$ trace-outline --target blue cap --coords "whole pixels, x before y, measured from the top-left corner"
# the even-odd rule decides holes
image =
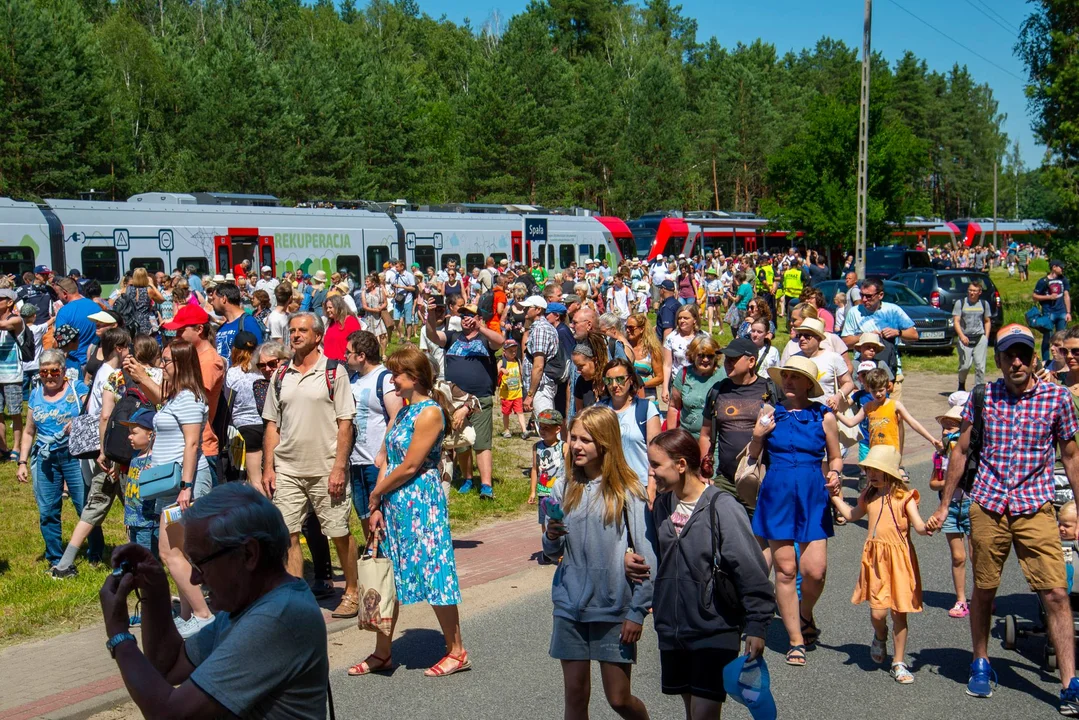
[[[569,310],[563,303],[557,302],[551,302],[547,304],[546,313],[553,313],[564,314]]]
[[[675,291],[675,285],[673,281],[669,280],[665,280],[660,283],[660,287],[665,290],[671,291]]]
[[[135,411],[127,421],[120,421],[120,425],[127,427],[140,427],[152,431],[154,430],[154,420],[157,414],[153,410],[146,408],[140,408]]]
[[[730,697],[746,706],[754,720],[776,720],[777,710],[770,688],[770,678],[767,666],[763,657],[750,661],[749,655],[742,655],[723,668],[723,687]]]

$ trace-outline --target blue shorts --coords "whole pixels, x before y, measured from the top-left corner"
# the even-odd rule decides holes
[[[961,500],[952,500],[949,504],[946,518],[942,525],[941,530],[946,534],[959,534],[970,535],[971,531],[970,516],[969,511],[971,503],[971,499],[967,497]]]
[[[394,320],[400,320],[404,319],[405,324],[414,324],[414,303],[411,294],[408,300],[404,303],[393,302],[393,316]]]
[[[358,516],[362,519],[369,517],[370,513],[369,507],[370,497],[376,485],[378,474],[378,468],[374,465],[359,465],[351,464],[350,480],[353,506]]]
[[[573,661],[596,661],[623,664],[635,664],[637,652],[636,644],[623,644],[620,639],[622,627],[622,622],[579,622],[554,615],[552,635],[549,654],[553,659]]]
[[[129,542],[137,544],[150,551],[154,558],[160,560],[159,551],[159,542],[160,528],[156,524],[151,527],[127,527],[128,532]]]

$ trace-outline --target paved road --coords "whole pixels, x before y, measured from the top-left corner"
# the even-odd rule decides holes
[[[926,720],[976,717],[981,714],[1013,719],[1056,717],[1057,680],[1041,667],[1042,639],[1022,640],[1018,653],[1001,649],[1002,620],[998,620],[989,652],[1001,683],[993,699],[971,699],[963,693],[970,660],[968,622],[949,618],[946,611],[954,602],[947,547],[943,537],[916,537],[925,588],[925,612],[911,616],[908,655],[917,682],[911,686],[898,686],[883,669],[872,664],[867,653],[871,632],[866,606],[853,607],[849,600],[865,534],[865,523],[841,528],[829,546],[830,576],[816,616],[824,632],[818,649],[810,653],[807,668],[787,667],[781,660],[787,644],[778,619],[772,624],[766,656],[773,673],[773,686],[782,718],[866,718]],[[441,657],[440,635],[433,631],[433,615],[424,607],[410,608],[404,624],[419,622],[427,627],[406,630],[394,645],[395,660],[401,667],[390,677],[348,678],[343,667],[359,660],[371,645],[367,637],[346,633],[331,637],[332,683],[339,718],[364,718],[373,716],[487,719],[562,717],[562,688],[559,664],[547,655],[551,627],[550,568],[535,568],[465,597],[463,633],[476,668],[471,672],[443,679],[425,679],[421,671]],[[634,677],[635,693],[644,700],[654,718],[681,718],[681,700],[660,694],[657,641],[649,623],[644,633]],[[1030,620],[1035,614],[1035,601],[1013,560],[1008,565],[997,605],[998,616],[1013,612]],[[927,491],[928,464],[911,466],[914,485],[923,490],[922,511],[926,517],[936,505],[936,496]],[[598,672],[594,671],[592,717],[616,718],[604,703]],[[748,718],[745,708],[730,702],[723,715],[727,718]]]

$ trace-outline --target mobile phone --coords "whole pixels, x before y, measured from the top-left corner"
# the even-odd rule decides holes
[[[543,499],[545,507],[545,513],[548,518],[558,521],[562,521],[564,516],[563,511],[558,502],[551,501],[549,497]]]

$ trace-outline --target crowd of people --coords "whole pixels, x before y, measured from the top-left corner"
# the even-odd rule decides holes
[[[84,542],[88,561],[103,561],[100,525],[118,498],[131,542],[108,559],[117,569],[100,592],[111,651],[139,708],[171,706],[190,718],[217,714],[326,716],[328,661],[316,598],[337,598],[333,617],[354,618],[361,614],[353,510],[368,546],[377,537],[391,563],[397,604],[372,653],[348,669],[350,677],[391,670],[397,606],[430,603],[444,635],[446,655],[425,673],[436,678],[472,668],[457,612],[461,598],[449,522],[449,504],[456,493],[495,497],[492,455],[496,395],[504,436],[532,440],[530,504],[537,505],[543,561],[555,563],[551,655],[562,663],[567,718],[587,716],[591,661],[599,661],[606,700],[622,718],[649,717],[630,680],[645,619],[651,613],[660,649],[662,691],[683,697],[687,718],[716,717],[727,695],[719,669],[743,655],[760,659],[771,619],[778,611],[788,643],[782,661],[802,668],[822,634],[814,610],[826,583],[829,540],[840,525],[869,516],[869,531],[851,601],[870,605],[871,657],[904,686],[916,680],[905,654],[909,615],[923,611],[921,581],[912,534],[947,534],[958,598],[949,615],[970,618],[974,656],[966,692],[983,698],[993,694],[987,643],[992,601],[1010,546],[1046,610],[1061,673],[1060,713],[1079,716],[1063,543],[1076,541],[1076,522],[1054,512],[1057,455],[1072,489],[1078,489],[1079,331],[1066,330],[1055,367],[1041,367],[1031,330],[1008,324],[996,336],[995,360],[1004,378],[983,385],[987,325],[974,289],[955,309],[977,377],[974,391],[956,393],[936,435],[919,424],[901,402],[904,379],[898,341],[917,339],[915,325],[901,308],[884,300],[882,281],[848,276],[841,297],[825,299],[815,285],[832,276],[823,255],[792,250],[779,259],[753,254],[610,264],[590,261],[549,276],[546,269],[488,257],[483,268],[408,268],[399,260],[364,278],[261,271],[256,281],[243,263],[228,276],[134,272],[109,299],[76,277],[55,278],[39,266],[16,291],[0,287],[0,378],[8,417],[21,417],[25,381],[28,410],[16,442],[19,481],[33,481],[50,574],[70,578]],[[938,448],[932,488],[940,492],[940,507],[924,521],[901,454],[908,425]],[[843,458],[857,445],[861,473],[853,506],[844,495]],[[148,500],[140,492],[149,476],[175,478],[174,490]],[[65,546],[60,522],[66,495],[81,519]],[[344,574],[343,592],[332,585],[331,540]],[[303,580],[302,534],[311,553],[314,578]],[[976,583],[967,603],[965,544]],[[127,598],[138,589],[142,616],[132,618]],[[722,347],[715,337],[726,322],[734,338]],[[143,648],[129,632],[132,621],[142,622]],[[181,601],[178,614],[171,611],[169,577]],[[785,316],[790,339],[777,337],[779,315]],[[19,354],[28,332],[33,366]],[[268,662],[236,664],[255,651]]]

